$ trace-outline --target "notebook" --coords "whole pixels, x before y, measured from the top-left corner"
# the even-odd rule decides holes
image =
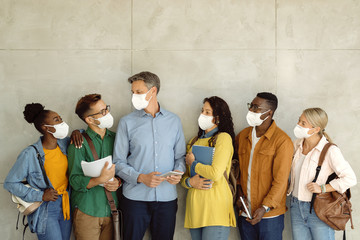
[[[195,160],[203,164],[207,165],[211,165],[213,160],[213,156],[215,151],[215,147],[210,147],[195,145],[193,145],[192,148],[192,153],[194,154],[195,158]],[[191,177],[192,177],[197,174],[195,172],[192,168],[191,171]]]

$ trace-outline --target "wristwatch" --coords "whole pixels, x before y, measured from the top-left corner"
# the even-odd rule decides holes
[[[264,205],[261,206],[265,209],[266,213],[270,211],[270,208]]]

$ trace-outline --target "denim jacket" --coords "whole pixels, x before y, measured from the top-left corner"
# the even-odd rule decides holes
[[[6,178],[4,184],[4,188],[13,194],[28,202],[41,201],[44,191],[47,187],[43,175],[37,156],[35,149],[31,146],[29,146],[21,152]],[[43,202],[37,210],[28,216],[29,227],[31,231],[41,234],[45,233],[47,218],[48,206],[48,202]],[[67,148],[70,140],[68,137],[64,139],[58,139],[57,143],[63,154],[67,155]],[[41,138],[37,142],[33,144],[39,151],[41,158],[42,164],[44,164],[45,158]],[[27,187],[21,182],[25,179],[33,187],[39,190],[39,191]],[[50,187],[52,187],[50,180],[49,181]]]

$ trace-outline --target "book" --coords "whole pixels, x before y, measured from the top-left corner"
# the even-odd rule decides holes
[[[105,162],[108,162],[108,169],[111,168],[112,164],[112,155],[110,155],[106,157],[92,162],[87,162],[83,160],[81,161],[81,165],[83,172],[85,176],[94,177],[99,177],[103,168],[105,164]],[[114,180],[113,179],[113,178],[109,180],[110,181]],[[98,184],[101,186],[103,186],[103,184]]]
[[[192,152],[196,158],[194,159],[200,163],[207,165],[211,165],[213,160],[213,156],[215,151],[215,147],[209,147],[205,146],[193,145],[192,148]],[[191,170],[191,177],[192,177],[197,174],[196,173],[195,171]]]

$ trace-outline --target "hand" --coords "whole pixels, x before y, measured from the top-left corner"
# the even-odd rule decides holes
[[[264,207],[261,206],[261,207],[256,210],[255,211],[253,215],[253,218],[251,219],[247,218],[246,221],[247,221],[251,224],[254,225],[261,221],[261,220],[264,215],[266,211]]]
[[[175,185],[179,183],[182,177],[181,175],[171,175],[173,176],[168,176],[166,179],[166,181],[170,183],[171,184]],[[184,173],[178,170],[173,170],[176,172],[182,173]]]
[[[70,138],[71,139],[70,144],[74,143],[75,147],[77,148],[81,148],[83,143],[83,137],[79,130],[74,130],[71,135]]]
[[[103,168],[99,177],[100,182],[103,183],[107,182],[108,181],[115,176],[115,164],[111,164],[113,165],[108,169],[108,164],[110,163],[106,162]]]
[[[144,184],[149,187],[154,188],[161,184],[166,178],[158,176],[155,176],[161,174],[160,172],[152,172],[148,174],[140,174],[137,181]]]
[[[45,189],[44,193],[42,197],[42,200],[45,201],[56,201],[58,197],[58,195],[57,191],[51,188],[47,188],[49,189]]]
[[[119,182],[117,178],[113,178],[113,180],[112,181],[108,181],[104,183],[104,188],[109,191],[112,192],[113,192],[117,190],[119,186]]]
[[[319,185],[316,183],[311,182],[312,183],[308,183],[306,186],[309,191],[313,193],[321,193],[321,189]]]
[[[207,190],[211,188],[212,186],[213,181],[209,179],[203,178],[202,178],[197,174],[191,178],[190,179],[190,184],[193,188],[201,190]]]
[[[186,156],[185,160],[187,165],[191,166],[194,161],[195,161],[195,157],[193,153],[191,152],[190,152],[186,154]]]

